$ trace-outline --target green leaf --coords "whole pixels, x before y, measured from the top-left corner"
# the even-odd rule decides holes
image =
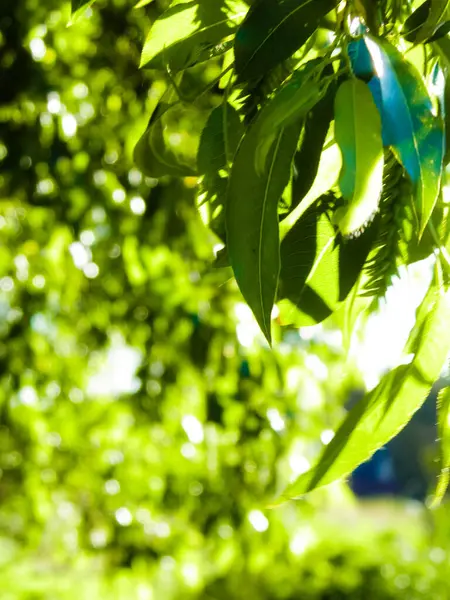
[[[445,387],[439,391],[437,404],[438,416],[438,431],[439,449],[440,453],[439,460],[440,473],[438,479],[436,490],[433,500],[432,507],[439,505],[447,490],[450,482],[450,387]]]
[[[317,175],[323,148],[333,115],[333,107],[334,101],[335,87],[332,83],[328,88],[325,95],[312,109],[306,116],[303,135],[301,139],[300,146],[294,157],[294,174],[292,183],[290,213],[296,208],[309,192]],[[332,75],[332,66],[325,70],[326,75]]]
[[[330,83],[334,78],[334,74],[325,78],[314,78],[308,62],[305,68],[294,73],[292,77],[273,97],[265,106],[258,117],[260,131],[259,136],[259,141],[255,158],[256,169],[261,173],[266,167],[266,161],[268,153],[281,129],[305,117],[310,110],[323,98]],[[310,62],[316,64],[316,60]]]
[[[228,103],[223,103],[212,111],[204,128],[201,135],[197,159],[198,173],[208,173],[212,174],[222,169],[226,169],[233,158],[243,133],[243,126],[240,121],[237,111]]]
[[[417,8],[408,18],[405,22],[403,33],[405,39],[416,44],[422,43],[434,36],[438,27],[444,18],[450,4],[450,0],[427,0]]]
[[[133,7],[136,9],[138,9],[148,5],[149,4],[155,0],[141,0]]]
[[[415,355],[410,364],[397,367],[384,377],[375,389],[365,395],[350,411],[331,442],[324,450],[316,465],[310,470],[302,475],[287,488],[279,502],[303,495],[315,489],[347,476],[361,463],[371,457],[373,453],[385,444],[401,430],[423,403],[440,374],[450,348],[450,341],[447,333],[450,316],[450,291],[438,293],[432,311],[426,313],[425,322],[416,324],[422,331]]]
[[[256,0],[245,19],[237,31],[235,41],[235,69],[240,81],[256,80],[294,54],[307,40],[315,31],[321,18],[334,8],[337,4],[337,0]]]
[[[92,6],[95,0],[72,0],[71,5],[71,16],[69,21],[69,25],[75,23],[83,14],[88,8]]]
[[[258,119],[249,129],[241,141],[234,160],[230,177],[226,206],[227,251],[236,280],[243,295],[268,341],[271,342],[270,318],[277,290],[280,265],[279,232],[277,208],[281,196],[290,178],[293,158],[297,145],[301,127],[301,122],[292,125],[280,131],[267,157],[267,169],[260,174],[255,167],[255,153],[261,136]]]
[[[279,298],[289,300],[296,309],[284,310],[284,320],[292,320],[296,326],[306,326],[320,322],[332,314],[345,299],[358,279],[373,242],[374,228],[370,227],[361,237],[350,240],[342,240],[331,223],[328,215],[320,202],[308,209],[289,231],[284,238],[281,245],[281,265]],[[322,200],[326,202],[326,195]]]
[[[378,208],[381,195],[384,159],[381,131],[381,119],[368,86],[359,79],[353,78],[341,84],[336,95],[335,104],[335,138],[342,154],[343,164],[339,181],[341,193],[347,204],[337,210],[334,216],[335,221],[344,236],[349,236],[360,230],[367,222],[371,221]]]
[[[196,159],[201,129],[206,119],[206,115],[194,107],[184,107],[177,105],[171,107],[161,104],[159,108],[152,116],[146,130],[137,144],[134,151],[134,159],[139,169],[148,176],[156,178],[164,176],[174,176],[178,177],[193,176],[197,173],[197,163]]]
[[[176,4],[167,9],[154,23],[149,32],[142,51],[140,67],[145,66],[149,68],[162,69],[167,66],[174,71],[179,71],[209,58],[214,51],[214,47],[220,43],[223,39],[231,35],[248,10],[247,6],[239,0],[214,0],[205,0],[191,1],[187,0]]]
[[[365,40],[373,61],[381,89],[381,113],[383,125],[395,153],[407,172],[415,186],[415,203],[419,225],[419,236],[422,235],[436,203],[440,187],[444,147],[443,125],[441,117],[433,115],[433,105],[421,77],[414,67],[404,59],[403,55],[388,42],[367,36]]]

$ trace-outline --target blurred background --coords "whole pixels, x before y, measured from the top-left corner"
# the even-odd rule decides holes
[[[138,70],[140,50],[151,23],[164,8],[163,0],[135,10],[131,0],[100,0],[69,28],[69,4],[60,0],[3,0],[0,4],[0,600],[223,600],[445,599],[449,598],[450,514],[445,504],[435,511],[426,507],[436,479],[435,408],[436,389],[408,427],[344,482],[273,510],[265,507],[289,480],[307,469],[330,439],[346,410],[396,362],[427,283],[428,265],[420,265],[403,275],[347,357],[342,349],[342,336],[332,323],[300,330],[278,327],[276,348],[270,352],[227,270],[211,268],[217,240],[205,227],[196,208],[196,179],[148,178],[133,164],[133,149],[167,83],[154,71]],[[189,69],[187,86],[196,89],[220,74],[214,62],[206,69]],[[171,143],[190,152],[195,118],[172,132]]]

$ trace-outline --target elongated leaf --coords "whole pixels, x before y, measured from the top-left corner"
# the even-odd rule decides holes
[[[280,131],[276,140],[267,157],[268,168],[262,173],[258,173],[255,168],[255,155],[259,139],[259,123],[257,120],[249,129],[240,144],[236,154],[231,172],[226,205],[227,251],[238,286],[270,344],[271,338],[270,318],[277,290],[280,265],[279,234],[277,209],[279,200],[290,178],[293,158],[297,145],[301,126],[300,122]]]
[[[440,186],[444,146],[443,125],[440,117],[433,114],[433,106],[422,79],[413,67],[403,58],[402,54],[387,42],[366,36],[365,40],[373,61],[380,84],[382,104],[382,119],[392,146],[415,186],[415,202],[419,223],[419,235],[422,235],[436,202]]]
[[[303,135],[301,141],[300,146],[294,157],[294,174],[292,182],[290,212],[294,210],[305,197],[310,190],[316,177],[318,170],[323,147],[333,115],[333,110],[335,89],[335,85],[331,84],[328,88],[325,95],[309,113],[306,117]],[[332,68],[325,70],[325,75],[331,75]]]
[[[236,33],[235,46],[235,64],[236,72],[240,81],[256,80],[289,57],[300,48],[315,31],[321,18],[336,6],[336,0],[256,0]]]
[[[143,47],[140,65],[150,68],[161,69],[167,65],[174,71],[179,71],[210,57],[210,53],[216,45],[232,33],[247,12],[248,8],[241,0],[216,0],[212,2],[208,0],[187,0],[176,4],[167,9],[155,22],[151,28]]]
[[[136,9],[141,8],[145,6],[146,6],[154,1],[155,0],[139,0],[135,6],[133,7]]]
[[[259,137],[255,161],[255,165],[258,172],[264,171],[266,167],[266,160],[269,151],[279,134],[280,130],[305,117],[311,108],[315,106],[324,95],[331,78],[324,80],[305,80],[304,72],[294,74],[289,82],[279,90],[265,107],[258,117],[259,125]]]
[[[195,175],[197,171],[196,158],[202,124],[206,121],[207,114],[193,107],[182,107],[178,105],[172,108],[162,104],[150,119],[148,127],[137,144],[134,151],[134,159],[139,169],[148,176],[156,178],[163,176],[173,176],[182,177]]]
[[[226,168],[233,158],[243,133],[243,126],[240,121],[237,111],[227,102],[213,109],[202,133],[197,157],[198,173],[213,173]]]
[[[336,211],[334,220],[345,237],[356,233],[372,219],[378,208],[381,195],[384,158],[381,134],[381,119],[370,90],[364,82],[354,78],[341,84],[336,95],[335,106],[335,138],[342,153],[343,163],[339,184],[342,195],[347,204]]]
[[[306,211],[285,236],[281,245],[281,264],[279,297],[290,301],[298,310],[284,310],[284,320],[292,322],[297,326],[305,326],[320,322],[332,314],[347,296],[360,275],[363,265],[372,245],[374,231],[371,227],[359,238],[352,240],[342,240],[337,234],[320,202]]]
[[[419,328],[423,327],[420,341],[415,356],[410,364],[398,367],[386,375],[376,387],[354,406],[323,453],[315,467],[303,474],[286,489],[280,501],[300,496],[348,475],[362,462],[368,459],[403,428],[417,409],[422,405],[435,381],[439,376],[450,348],[450,339],[448,335],[448,325],[450,318],[450,291],[438,295],[432,311],[426,314],[425,323],[418,323]]]
[[[441,389],[438,395],[438,420],[439,458],[439,463],[440,472],[436,489],[435,495],[433,499],[433,506],[437,506],[443,498],[448,488],[450,481],[450,387],[446,387]]]

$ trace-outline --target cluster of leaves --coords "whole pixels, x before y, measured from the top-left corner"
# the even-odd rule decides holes
[[[141,67],[163,71],[171,86],[152,116],[135,152],[135,161],[148,175],[194,175],[201,178],[198,201],[203,217],[223,244],[216,266],[230,265],[240,290],[270,344],[273,307],[278,302],[284,324],[313,325],[343,310],[349,323],[354,325],[356,312],[372,307],[382,298],[399,268],[435,255],[435,276],[420,311],[405,352],[414,356],[410,363],[391,372],[349,415],[317,467],[288,489],[287,496],[296,496],[347,474],[398,431],[423,401],[444,365],[450,346],[445,330],[450,316],[450,277],[448,205],[444,200],[445,168],[450,159],[446,142],[446,120],[450,62],[448,1],[434,0],[415,2],[352,0],[257,0],[249,7],[240,0],[173,2],[153,25],[142,49]],[[188,120],[192,111],[204,115],[197,146],[188,151],[170,132],[170,126],[184,118],[172,116],[176,110]],[[202,69],[210,76],[206,87],[188,98],[181,87],[193,71]]]

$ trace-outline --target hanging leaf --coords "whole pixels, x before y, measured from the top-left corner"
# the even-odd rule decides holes
[[[447,332],[450,318],[450,291],[437,295],[436,301],[431,312],[426,313],[425,322],[416,324],[422,331],[415,355],[410,364],[400,366],[385,375],[376,388],[367,394],[350,411],[331,442],[324,450],[315,467],[303,474],[287,488],[279,502],[303,495],[315,489],[347,476],[362,462],[368,459],[402,429],[423,403],[440,374],[450,348],[450,340]]]
[[[440,471],[435,494],[433,500],[432,507],[439,505],[447,490],[450,482],[450,387],[446,387],[441,389],[438,395],[437,409],[438,413],[438,421],[439,459],[439,465]]]
[[[311,325],[320,322],[332,314],[347,296],[359,277],[373,241],[374,230],[370,228],[359,238],[352,240],[342,240],[331,223],[326,211],[328,199],[325,195],[321,201],[309,208],[287,233],[281,244],[281,265],[279,298],[288,300],[298,310],[284,311],[284,318],[286,322],[290,320],[297,326]]]
[[[312,65],[308,63],[304,69],[295,73],[292,77],[274,96],[264,107],[258,116],[259,132],[259,138],[255,161],[257,172],[265,171],[267,155],[280,130],[305,117],[310,110],[321,100],[326,93],[328,86],[334,77],[334,73],[326,78],[314,77],[312,70],[317,61],[311,61]]]
[[[140,67],[162,69],[168,66],[174,71],[179,71],[209,58],[212,49],[225,38],[231,35],[248,10],[247,5],[239,0],[214,0],[203,0],[191,1],[187,0],[176,4],[167,9],[154,23],[145,41],[141,56]]]
[[[346,205],[338,209],[333,217],[343,236],[352,236],[371,221],[378,208],[381,195],[384,159],[381,135],[381,119],[371,93],[366,84],[358,79],[354,78],[341,84],[338,90],[335,101],[335,138],[342,154],[343,164],[339,181],[339,186]]]
[[[134,149],[134,159],[139,169],[145,174],[151,177],[174,176],[183,177],[196,175],[197,171],[196,158],[201,129],[206,119],[205,113],[194,107],[183,107],[179,105],[171,107],[161,104],[157,111],[152,115],[147,128]]]
[[[235,44],[235,68],[239,81],[247,81],[256,80],[288,58],[301,47],[314,32],[318,26],[319,21],[323,17],[337,5],[337,0],[256,0],[236,33]]]
[[[226,206],[227,250],[231,266],[240,289],[267,339],[271,342],[270,318],[277,290],[280,265],[279,233],[277,208],[281,196],[290,178],[293,158],[297,145],[301,127],[301,122],[296,123],[280,131],[267,156],[267,169],[261,173],[255,169],[255,155],[260,137],[260,124],[258,119],[248,130],[242,140],[236,153],[231,171]]]
[[[444,146],[443,128],[441,118],[433,114],[433,105],[422,79],[413,66],[404,59],[401,53],[384,40],[375,40],[367,35],[365,39],[380,83],[382,104],[382,120],[393,148],[415,186],[415,203],[419,224],[419,235],[422,235],[436,202],[440,187]]]
[[[243,127],[240,121],[237,111],[228,103],[223,103],[212,111],[204,128],[201,135],[197,158],[198,173],[214,173],[226,168],[233,158],[243,133]]]

